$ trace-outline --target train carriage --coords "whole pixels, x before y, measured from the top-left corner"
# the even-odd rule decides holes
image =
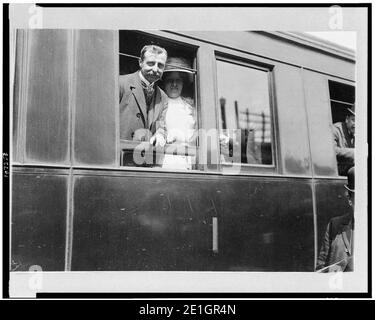
[[[355,52],[316,39],[301,33],[277,32],[156,31],[52,29],[34,30],[19,29],[16,33],[13,97],[11,244],[11,271],[25,271],[35,264],[48,271],[314,271],[321,241],[328,221],[348,209],[344,188],[346,177],[339,176],[331,129],[331,123],[342,120],[344,108],[355,103]],[[199,136],[194,146],[171,152],[193,155],[195,162],[190,170],[173,170],[154,165],[136,165],[124,159],[133,153],[137,142],[120,139],[119,75],[134,72],[138,67],[137,59],[142,46],[150,43],[161,45],[172,55],[188,58],[195,78],[187,90],[194,103]],[[239,158],[227,158],[220,146],[220,134],[239,132],[238,143],[253,141],[256,151],[241,149]]]

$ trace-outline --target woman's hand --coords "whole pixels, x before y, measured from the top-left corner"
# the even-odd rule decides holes
[[[164,147],[166,142],[165,139],[162,134],[156,133],[155,135],[151,137],[150,141],[149,141],[151,145],[153,145],[157,147]]]

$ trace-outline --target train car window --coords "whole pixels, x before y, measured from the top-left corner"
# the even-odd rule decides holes
[[[340,83],[329,80],[329,89],[331,106],[332,118],[333,123],[339,122],[345,120],[346,112],[348,107],[350,108],[354,107],[355,101],[355,87],[353,86]]]
[[[350,167],[354,166],[354,148],[355,118],[355,87],[353,86],[329,80],[329,88],[331,108],[332,120],[333,124],[332,128],[335,147],[335,151],[337,160],[338,174],[345,176]]]
[[[115,56],[117,45],[117,32],[110,30],[91,30],[75,30],[76,43],[75,56],[75,92],[74,137],[73,142],[74,150],[74,163],[78,165],[95,165],[111,167],[118,163],[118,154],[115,143],[117,136],[116,124],[117,120],[117,115],[115,111],[117,110],[117,63]]]
[[[27,65],[28,71],[26,77],[28,84],[25,91],[26,101],[25,150],[25,160],[29,162],[56,163],[63,164],[69,163],[69,82],[68,66],[69,62],[69,53],[67,49],[67,44],[69,40],[67,30],[28,30],[28,60]]]
[[[197,139],[198,121],[197,117],[195,69],[196,59],[196,49],[190,46],[136,31],[120,31],[119,43],[120,105],[120,141],[121,157],[120,162],[122,166],[135,166],[173,170],[195,170],[197,166],[197,151],[198,143]],[[151,95],[151,99],[147,99],[145,90],[141,85],[139,72],[140,68],[139,60],[141,49],[146,45],[155,45],[165,49],[168,55],[162,78],[155,83]],[[163,121],[164,139],[166,143],[164,147],[152,144],[152,137],[159,132]],[[178,90],[174,87],[178,81]]]
[[[274,158],[272,152],[272,143],[271,112],[269,78],[269,70],[257,68],[250,66],[237,64],[230,62],[217,59],[217,72],[219,107],[221,160],[223,164],[228,164],[239,163],[245,165],[270,166],[274,165]]]

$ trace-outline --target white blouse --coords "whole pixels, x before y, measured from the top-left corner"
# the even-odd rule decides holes
[[[168,103],[168,107],[165,118],[167,131],[168,139],[178,144],[187,144],[191,143],[195,132],[195,123],[194,110],[192,106],[180,97],[173,99],[169,97]],[[165,154],[162,167],[167,169],[180,170],[191,170],[195,162],[195,157],[182,155]]]
[[[194,134],[195,127],[194,108],[190,105],[180,97],[173,99],[169,97],[168,104],[168,108],[166,114],[166,124],[168,136],[169,137],[174,139],[176,143],[189,143]]]

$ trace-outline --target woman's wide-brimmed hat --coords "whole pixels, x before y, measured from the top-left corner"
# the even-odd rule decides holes
[[[355,117],[355,106],[353,105],[352,107],[348,107],[347,110],[347,114],[350,115],[354,115]]]
[[[167,60],[165,70],[164,68],[164,73],[173,72],[179,72],[183,73],[187,75],[186,79],[190,82],[189,83],[193,82],[193,76],[195,72],[194,71],[191,67],[191,66],[189,62],[186,58],[178,57],[169,57]]]

